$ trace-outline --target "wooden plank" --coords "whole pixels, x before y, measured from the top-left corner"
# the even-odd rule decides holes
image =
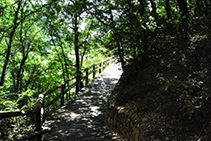
[[[93,65],[93,80],[95,76],[95,70],[96,72],[95,68],[95,65]]]
[[[86,71],[86,77],[85,75],[86,81],[86,86],[88,83],[88,75],[89,77],[88,72],[88,68]]]
[[[42,94],[41,93],[38,97],[38,101],[36,107],[36,109],[40,112],[36,113],[35,120],[36,131],[42,130],[41,129],[43,120],[44,108],[43,110],[44,95]],[[36,141],[41,141],[41,135],[37,135],[36,137]]]
[[[64,96],[65,92],[64,94],[65,85],[62,85],[61,90],[61,95],[62,93],[61,98],[61,102],[60,107],[64,106]]]
[[[76,83],[73,83],[69,88],[64,91],[64,93],[68,93],[66,92],[70,90],[75,86],[76,86]]]
[[[49,102],[45,105],[44,104],[44,108],[46,108],[55,103],[62,95],[62,93],[60,94],[51,101]],[[65,93],[69,90],[73,88],[76,84],[75,82],[74,84],[73,84],[66,90],[63,92]]]
[[[51,93],[59,88],[63,85],[63,84],[64,83],[60,84],[50,89],[43,93],[41,93],[45,96]]]
[[[103,63],[107,61],[113,57],[109,57],[104,60],[94,64],[89,67],[85,68],[84,70],[88,69],[88,70],[92,68],[94,65],[99,65],[97,64]]]
[[[44,97],[44,95],[43,94],[39,94],[38,98],[38,102],[36,104],[36,108],[39,109],[43,107]]]
[[[76,79],[74,78],[78,75],[74,75],[74,76],[65,80],[65,84],[70,81],[72,81],[74,79]]]
[[[59,94],[59,95],[55,97],[52,101],[48,102],[45,106],[44,104],[44,108],[46,108],[55,103],[62,95],[62,93]]]
[[[99,73],[101,73],[101,66],[102,66],[102,63],[99,64],[99,68],[98,68],[99,69]],[[99,68],[100,68],[100,69]]]
[[[105,65],[101,65],[103,66],[97,68],[96,70],[95,68],[95,71],[99,70],[105,67]]]
[[[35,110],[31,110],[23,111],[12,112],[0,113],[0,120],[6,118],[20,116],[28,115],[35,114],[39,112],[36,108]]]

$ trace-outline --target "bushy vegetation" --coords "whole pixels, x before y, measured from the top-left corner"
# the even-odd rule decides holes
[[[104,58],[111,53],[118,56],[124,71],[121,84],[123,87],[116,99],[117,104],[121,105],[133,100],[138,100],[140,104],[138,104],[137,109],[145,111],[150,111],[155,110],[165,115],[170,119],[178,118],[190,120],[199,117],[207,120],[210,116],[209,103],[210,105],[210,45],[211,37],[210,30],[211,16],[210,11],[211,5],[210,1],[204,0],[126,0],[95,0],[91,1],[87,0],[59,1],[52,0],[44,1],[35,0],[35,1],[28,0],[10,1],[3,0],[0,5],[0,22],[1,26],[0,45],[0,70],[1,74],[0,87],[1,91],[0,96],[0,107],[1,112],[6,111],[33,109],[38,95],[42,92],[59,84],[66,79],[78,73],[86,67]],[[14,125],[15,128],[5,128],[0,137],[9,135],[10,139],[18,134],[12,129],[18,128],[24,122],[16,122],[16,118],[1,120],[1,124],[8,125]],[[61,91],[57,91],[45,98],[48,102]],[[56,109],[56,104],[50,109]],[[19,131],[26,133],[28,129],[24,131]],[[80,81],[79,76],[76,81]],[[29,126],[29,131],[33,128]]]
[[[182,36],[180,39],[171,38],[163,39],[162,46],[156,45],[156,51],[153,51],[144,61],[141,57],[139,60],[130,60],[129,64],[125,67],[125,71],[120,80],[119,88],[117,92],[116,103],[117,106],[124,106],[135,102],[133,109],[138,113],[145,116],[152,113],[156,113],[161,116],[165,117],[167,121],[171,121],[170,124],[177,120],[180,127],[181,133],[174,129],[174,136],[182,135],[193,136],[209,140],[210,138],[210,125],[209,123],[211,115],[210,104],[211,104],[210,93],[210,64],[211,66],[210,57],[210,36],[206,33],[201,35],[198,35],[193,37],[189,36],[189,42],[186,43],[186,48],[178,49],[181,45],[180,40],[185,38],[181,35],[177,35],[177,37]],[[188,132],[184,129],[188,128]],[[166,127],[168,124],[166,121]]]
[[[107,50],[103,47],[101,42],[97,42],[98,38],[97,34],[99,35],[97,30],[99,22],[90,14],[88,14],[89,3],[86,1],[60,1],[18,0],[9,0],[11,1],[4,0],[0,2],[0,47],[0,112],[10,112],[26,110],[33,110],[36,106],[38,95],[59,84],[78,73],[85,68],[106,58],[110,54],[105,54]],[[26,116],[24,117],[18,117],[3,119],[0,120],[0,138],[12,140],[13,138],[17,138],[27,134],[34,130],[34,123],[35,118],[32,116]],[[46,109],[46,112],[45,118],[52,114],[59,106],[59,102]],[[46,103],[50,101],[61,93],[61,90],[58,90],[44,98]],[[71,96],[75,96],[75,92],[70,92]]]
[[[210,78],[211,64],[210,60],[211,42],[210,15],[208,11],[210,4],[206,1],[175,1],[168,0],[159,2],[149,1],[141,1],[146,4],[151,3],[152,8],[145,5],[145,11],[142,16],[135,12],[139,10],[141,2],[137,3],[128,3],[128,11],[129,18],[134,18],[131,25],[126,23],[124,29],[121,25],[119,30],[115,29],[112,37],[117,36],[119,40],[108,42],[110,49],[116,49],[116,54],[119,54],[120,61],[122,64],[124,72],[122,76],[116,98],[116,104],[119,106],[124,106],[135,101],[134,109],[138,113],[147,114],[155,112],[163,116],[170,121],[177,120],[181,121],[181,123],[186,124],[193,128],[193,125],[197,125],[194,128],[199,128],[196,135],[196,131],[191,134],[198,136],[203,133],[207,132],[211,115],[210,104],[210,85],[211,87]],[[129,55],[129,61],[125,59],[124,55]],[[174,10],[169,13],[168,8]],[[181,7],[181,3],[183,3],[183,7]],[[210,134],[205,135],[210,137]],[[188,131],[191,132],[192,128]]]

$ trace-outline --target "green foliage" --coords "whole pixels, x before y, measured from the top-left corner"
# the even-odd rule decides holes
[[[110,39],[109,48],[119,53],[118,49],[114,47],[116,45],[115,36],[119,39],[123,56],[127,54],[131,59],[128,66],[124,70],[124,74],[121,81],[120,80],[122,86],[116,101],[119,105],[127,103],[138,98],[143,99],[140,103],[139,109],[140,111],[155,110],[165,115],[170,118],[193,119],[198,115],[204,118],[210,118],[210,111],[208,107],[210,100],[209,88],[210,84],[209,78],[210,62],[210,56],[208,52],[210,51],[210,38],[209,34],[210,28],[209,20],[205,20],[205,15],[196,21],[195,17],[200,13],[194,14],[194,5],[192,4],[193,7],[189,9],[189,15],[183,15],[179,12],[184,12],[184,10],[171,0],[170,2],[170,11],[171,17],[168,17],[164,1],[160,1],[156,3],[156,8],[157,15],[150,9],[146,10],[144,14],[147,18],[142,15],[141,17],[137,14],[135,19],[140,19],[139,25],[129,20],[124,26],[115,25],[120,29],[113,29],[113,33],[105,39]],[[130,11],[127,16],[136,12],[131,2],[130,5],[133,8],[127,7]],[[121,17],[123,20],[125,17]],[[122,36],[119,34],[125,34]]]
[[[34,95],[33,91],[30,90],[30,89],[28,90],[27,91],[22,93],[23,94],[18,94],[3,92],[0,93],[0,108],[1,112],[20,111],[21,110],[31,110],[35,108],[34,106],[36,102],[36,98],[32,95]]]
[[[33,109],[38,95],[43,92],[59,84],[83,69],[103,59],[112,54],[118,55],[126,75],[131,76],[125,78],[125,84],[129,81],[131,88],[125,90],[118,100],[126,96],[123,102],[140,97],[145,97],[145,105],[153,104],[157,109],[169,115],[173,115],[178,113],[182,113],[190,118],[197,109],[201,109],[204,116],[208,115],[206,111],[210,101],[209,86],[210,67],[209,62],[210,58],[208,52],[211,52],[209,47],[210,31],[210,15],[208,11],[210,8],[210,2],[204,1],[175,1],[171,0],[159,1],[144,1],[146,0],[133,1],[117,0],[119,1],[103,0],[96,0],[92,1],[82,0],[78,0],[69,2],[63,1],[48,1],[44,2],[25,0],[26,1],[3,0],[0,5],[0,29],[1,33],[0,38],[0,85],[0,108],[1,112]],[[49,102],[59,94],[61,90],[58,90],[46,97],[45,102]],[[58,107],[59,103],[57,103],[49,108],[49,113]],[[11,124],[15,123],[16,118],[9,120],[5,119],[5,123]],[[15,136],[17,135],[15,131],[10,130],[5,128],[5,135],[14,132]],[[131,72],[125,67],[127,63],[134,68]],[[23,119],[20,119],[17,124],[14,129],[19,128]],[[138,86],[134,93],[133,85]],[[138,94],[141,90],[146,96]]]
[[[0,130],[1,128],[0,133],[0,138],[4,140],[14,140],[15,138],[19,138],[25,135],[30,134],[33,130],[34,132],[35,126],[33,123],[32,125],[33,121],[33,117],[30,117],[24,116],[22,117],[18,117],[8,118],[0,120]],[[9,124],[9,129],[8,127]]]
[[[0,86],[0,111],[5,112],[25,110],[33,110],[39,94],[63,82],[64,80],[73,76],[77,73],[76,71],[75,42],[75,35],[79,36],[77,41],[79,52],[80,70],[92,64],[104,59],[106,55],[99,55],[104,53],[105,49],[101,48],[101,44],[97,42],[98,38],[97,34],[98,22],[94,17],[89,14],[84,14],[87,10],[89,3],[88,1],[76,1],[72,3],[63,1],[49,1],[43,2],[26,0],[24,1],[4,1],[0,3],[0,25],[2,25],[0,28],[1,33],[0,38],[0,79]],[[5,119],[1,120],[2,130],[1,137],[9,139],[27,134],[34,129],[33,125],[26,123],[23,126],[26,117],[14,117],[16,118]],[[45,101],[46,103],[50,101],[61,93],[61,90],[58,90],[46,97]],[[49,108],[49,113],[45,113],[47,117],[60,106],[59,101],[54,105]],[[87,24],[86,27],[81,27],[85,20]],[[77,33],[74,28],[75,24],[78,28]],[[71,93],[71,97],[76,94]]]
[[[177,34],[177,36],[173,38],[168,38],[168,36],[155,40],[156,47],[153,42],[151,47],[155,47],[156,51],[152,51],[146,58],[141,58],[131,61],[127,67],[125,68],[125,72],[120,82],[122,90],[120,90],[119,94],[116,100],[117,104],[120,105],[128,103],[134,100],[135,102],[138,98],[142,99],[139,102],[139,111],[154,111],[162,113],[170,119],[175,118],[186,120],[191,120],[198,117],[195,116],[199,115],[207,120],[211,115],[210,111],[208,107],[210,101],[209,86],[210,88],[209,73],[210,67],[209,54],[210,48],[209,44],[210,40],[207,36],[201,34],[199,39],[193,39],[191,36],[187,41],[187,37],[181,34]],[[161,41],[162,41],[162,44],[156,44]]]

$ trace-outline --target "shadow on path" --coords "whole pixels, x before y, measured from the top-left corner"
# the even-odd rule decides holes
[[[50,131],[43,135],[43,140],[50,141],[50,140],[61,141],[89,141],[100,140],[104,141],[117,140],[117,136],[111,132],[106,129],[105,122],[105,117],[107,100],[110,94],[110,91],[113,90],[120,77],[122,72],[119,64],[112,64],[105,69],[102,73],[97,76],[85,87],[79,92],[76,98],[75,102],[68,104],[59,109],[42,125],[45,127],[49,127]]]

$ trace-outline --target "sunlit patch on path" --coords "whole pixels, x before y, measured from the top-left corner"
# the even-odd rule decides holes
[[[115,136],[105,129],[104,124],[104,114],[106,110],[106,103],[109,96],[111,90],[113,90],[120,77],[122,72],[120,68],[121,68],[119,64],[113,63],[94,79],[85,87],[79,92],[76,98],[75,102],[66,105],[59,109],[44,123],[44,127],[50,128],[50,131],[43,135],[43,140],[67,141],[83,141],[100,140],[104,141],[115,140]]]

